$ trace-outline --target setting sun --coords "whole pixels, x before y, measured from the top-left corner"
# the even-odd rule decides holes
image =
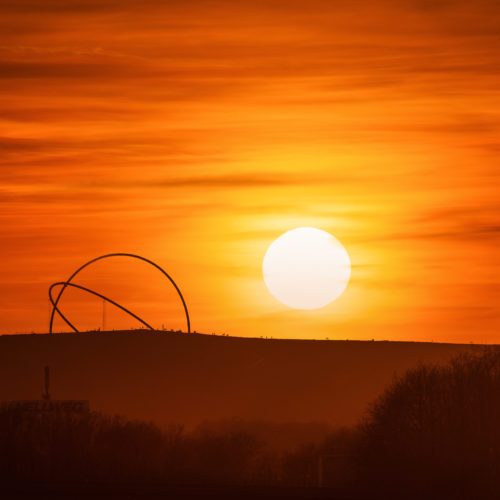
[[[288,231],[275,240],[268,248],[263,261],[263,272],[265,282],[271,294],[282,303],[294,309],[318,309],[326,306],[340,296],[346,288],[349,280],[351,267],[349,255],[340,242],[330,234],[325,231],[310,227],[302,227]]]

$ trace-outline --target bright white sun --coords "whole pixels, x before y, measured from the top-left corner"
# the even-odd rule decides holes
[[[347,251],[337,239],[325,231],[311,227],[300,227],[286,232],[271,243],[264,257],[263,264],[263,273],[265,282],[271,294],[282,303],[294,309],[318,309],[327,305],[340,296],[346,288],[350,277],[351,269],[351,263]]]

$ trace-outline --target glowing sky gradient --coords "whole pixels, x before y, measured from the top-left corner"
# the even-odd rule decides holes
[[[176,277],[188,300],[195,330],[246,336],[500,342],[498,305],[500,294],[499,262],[500,66],[500,5],[496,0],[260,1],[3,0],[0,5],[0,256],[0,332],[45,331],[48,317],[46,290],[50,282],[66,278],[76,266],[101,253],[114,251],[137,252],[157,261]],[[270,242],[286,230],[299,226],[317,226],[335,235],[346,247],[353,263],[350,286],[340,299],[320,312],[294,312],[279,304],[267,291],[261,275],[262,258]],[[183,315],[174,295],[161,291],[161,282],[119,264],[89,272],[86,281],[158,325],[181,327]],[[66,305],[82,327],[100,326],[100,304],[77,293]],[[110,311],[110,326],[131,326],[130,320]]]

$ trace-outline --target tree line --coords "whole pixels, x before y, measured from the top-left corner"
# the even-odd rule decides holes
[[[312,443],[293,450],[274,451],[250,431],[221,426],[187,431],[180,426],[161,429],[153,424],[93,413],[79,415],[61,412],[29,413],[6,407],[0,409],[0,481],[4,484],[74,483],[79,484],[87,482],[113,484],[135,483],[152,484],[213,484],[340,488],[354,491],[405,492],[405,498],[432,493],[446,499],[458,493],[464,498],[500,498],[500,349],[490,348],[478,353],[464,354],[441,366],[422,365],[397,378],[371,406],[362,421],[355,427],[336,430],[320,443]]]

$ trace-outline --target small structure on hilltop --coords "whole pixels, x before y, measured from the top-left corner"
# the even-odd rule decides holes
[[[2,409],[16,412],[44,414],[49,413],[80,414],[86,414],[90,413],[90,404],[88,400],[55,400],[51,399],[50,390],[50,367],[45,365],[44,374],[44,391],[40,400],[14,400],[2,403]]]

